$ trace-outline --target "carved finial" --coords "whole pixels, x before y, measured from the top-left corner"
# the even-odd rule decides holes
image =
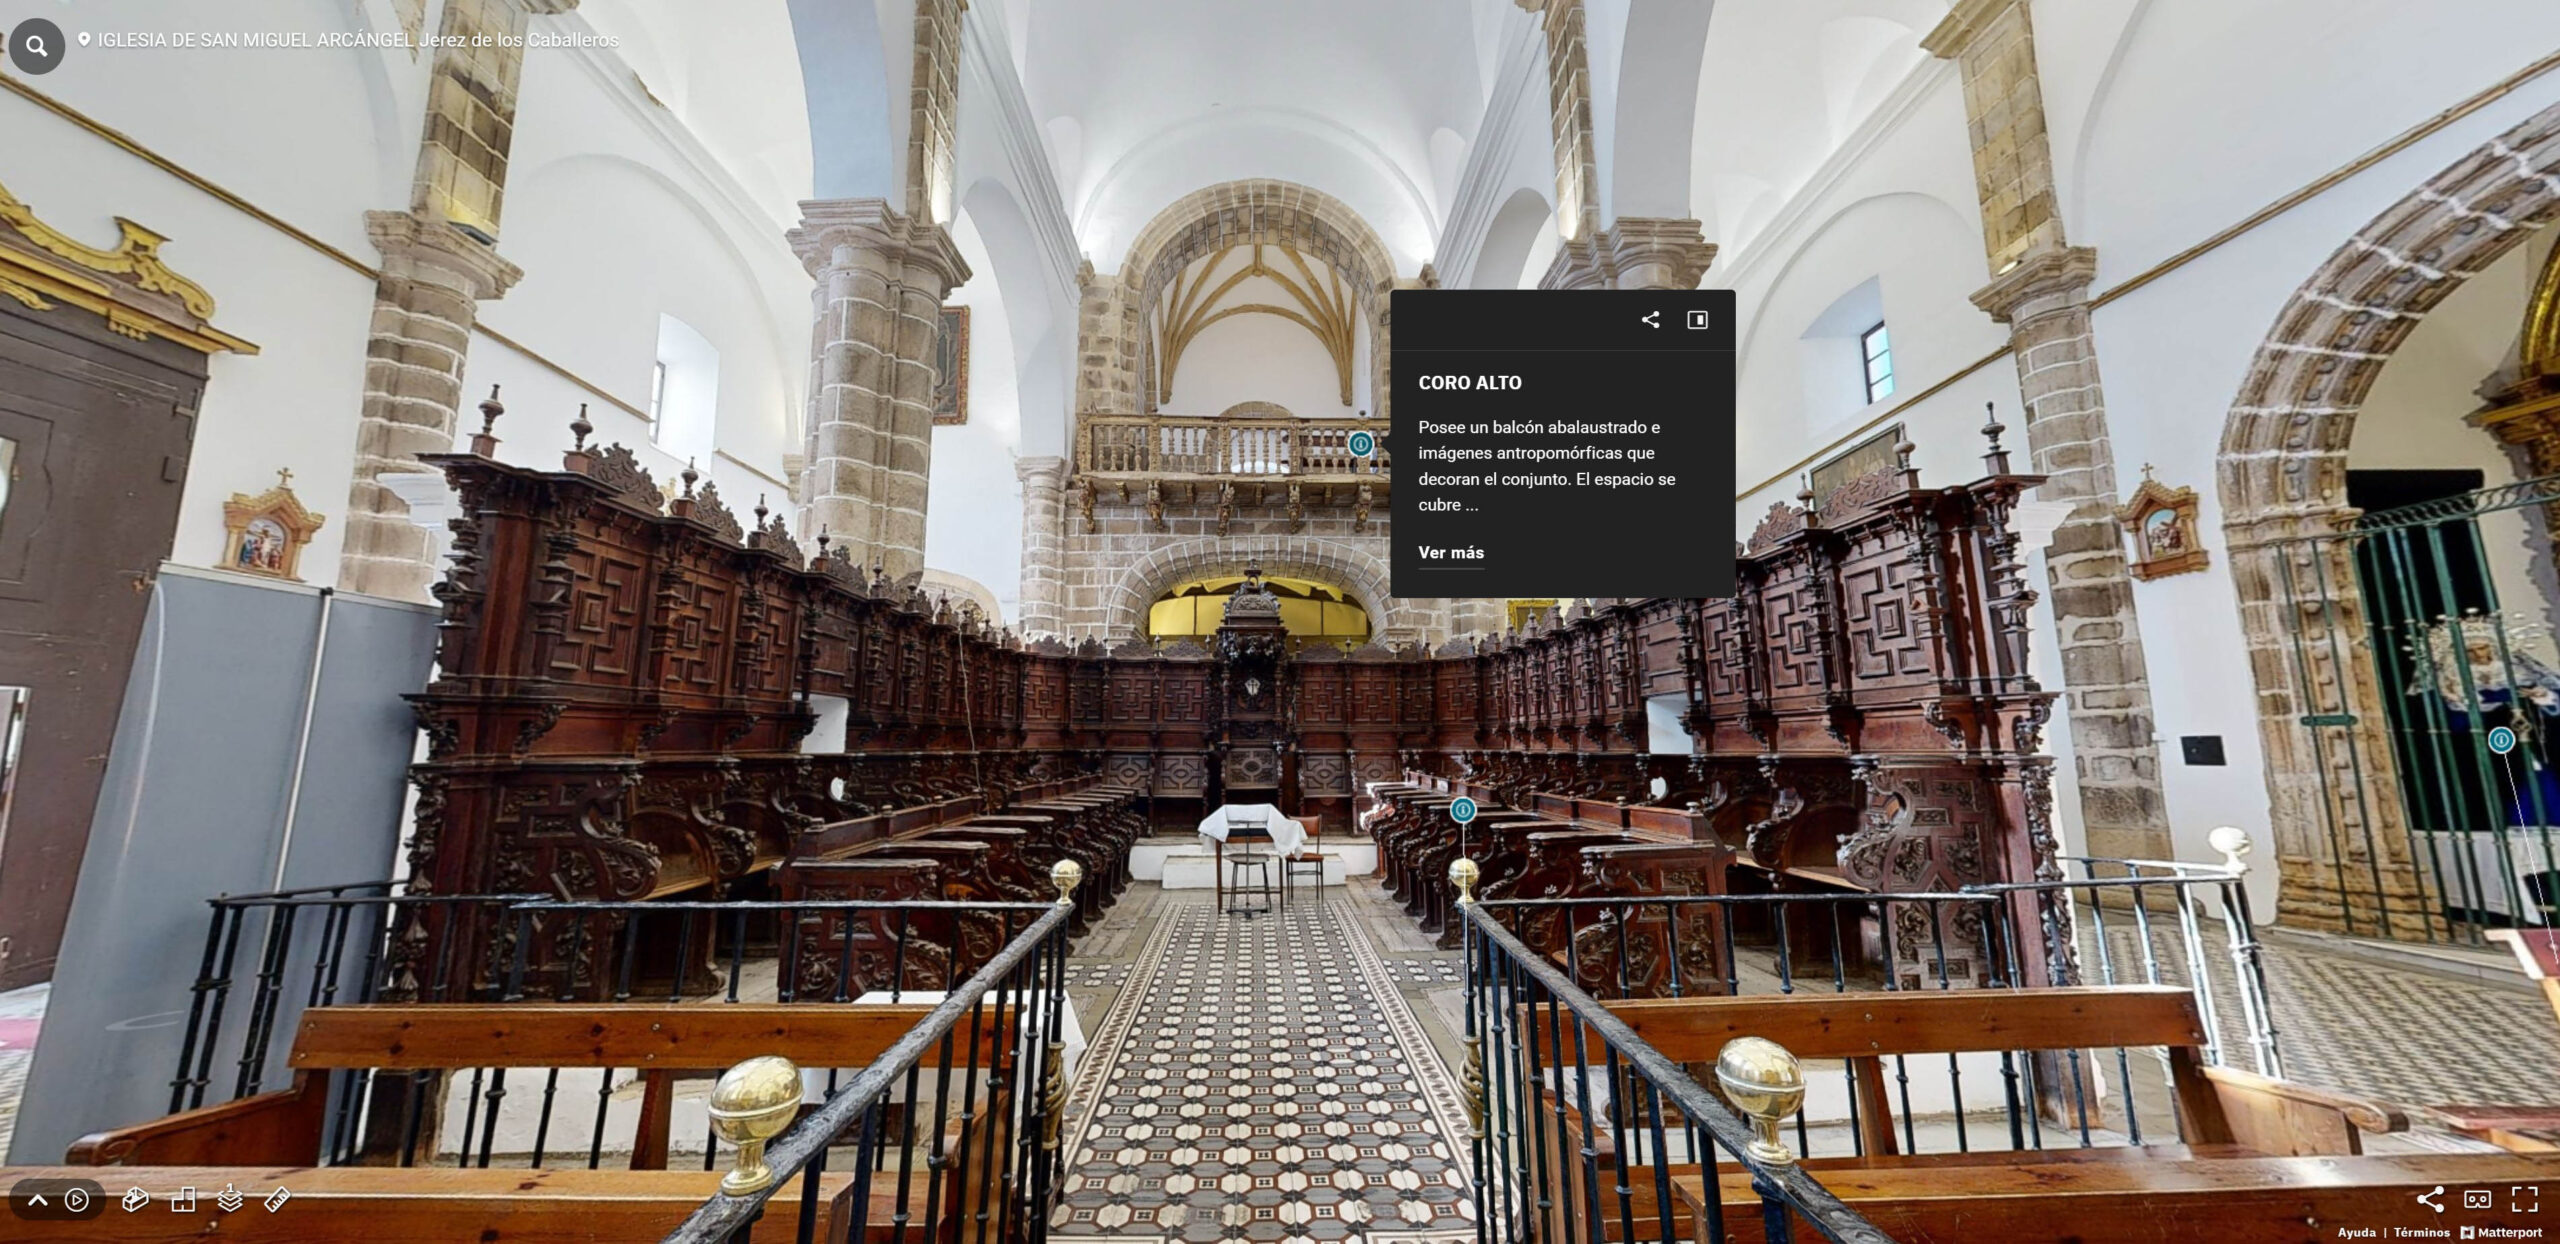
[[[1912,456],[1916,451],[1916,444],[1909,441],[1902,441],[1895,446],[1896,462],[1896,470],[1906,472],[1912,470]]]
[[[2150,482],[2153,480],[2155,468],[2153,464],[2146,463],[2142,465],[2141,470],[2145,481]]]
[[[479,403],[479,409],[483,416],[483,428],[472,437],[471,451],[475,456],[492,457],[499,440],[493,434],[495,420],[505,413],[505,408],[499,400],[500,385],[493,384],[488,398]]]
[[[825,558],[829,556],[829,550],[832,543],[831,530],[823,523],[816,539],[820,558]]]
[[[581,402],[578,413],[569,426],[575,439],[572,452],[583,454],[586,441],[594,429],[588,418],[588,404]]]
[[[695,487],[700,477],[695,465],[695,460],[689,457],[687,465],[680,475],[683,499],[692,500],[695,495]]]
[[[766,502],[766,494],[760,492],[758,501],[752,512],[756,520],[756,525],[760,529],[765,525],[769,512]]]
[[[289,487],[293,472],[288,468],[280,468],[278,472],[280,489]]]
[[[1985,463],[1992,474],[1999,475],[2009,473],[2008,451],[2001,446],[2000,439],[2006,429],[1999,420],[1993,403],[1987,401],[1985,405],[1986,411],[1986,425],[1980,430],[1988,442],[1988,448],[1984,456]]]

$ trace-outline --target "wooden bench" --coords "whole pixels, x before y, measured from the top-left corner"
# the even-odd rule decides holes
[[[313,1177],[312,1188],[335,1187],[351,1204],[467,1195],[424,1179],[437,1157],[432,1139],[420,1152],[412,1139],[446,1096],[445,1079],[463,1071],[519,1071],[516,1087],[500,1097],[567,1121],[552,1130],[554,1150],[581,1163],[608,1146],[584,1125],[601,1114],[595,1095],[556,1109],[535,1071],[583,1069],[638,1072],[642,1088],[625,1171],[539,1167],[477,1170],[470,1174],[505,1179],[486,1188],[525,1187],[529,1197],[575,1199],[637,1196],[670,1217],[661,1233],[707,1196],[716,1174],[667,1172],[675,1083],[709,1077],[746,1058],[776,1054],[813,1069],[867,1065],[887,1052],[934,1008],[930,1005],[658,1004],[592,1005],[512,1003],[320,1006],[304,1013],[288,1059],[295,1080],[284,1089],[92,1134],[73,1145],[65,1159],[86,1177],[151,1187],[123,1168],[274,1168],[292,1171],[259,1184],[283,1183],[300,1200],[304,1169],[354,1172],[333,1185]],[[411,1072],[410,1088],[372,1097],[401,1116],[389,1151],[363,1154],[356,1164],[317,1168],[328,1142],[332,1072]],[[969,1153],[968,1169],[946,1177],[938,1218],[954,1224],[977,1212],[982,1191],[1001,1186],[986,1171],[1005,1109],[980,1080],[965,1117],[955,1102],[937,1116],[944,1153]],[[954,1035],[953,1065],[980,1065],[1006,1056],[1016,1015],[1009,1006],[991,1002],[974,1051],[966,1025]],[[920,1184],[901,1200],[893,1182],[874,1181],[868,1218],[875,1237],[903,1211],[914,1244],[952,1244],[921,1237],[926,1195]],[[207,1194],[238,1177],[217,1171],[180,1178],[158,1173],[161,1185],[191,1184]],[[654,1238],[645,1236],[517,1234],[512,1228],[495,1238]],[[936,1130],[929,1124],[915,1128],[918,1149],[930,1148]],[[938,1044],[919,1061],[929,1071],[943,1062]],[[484,1238],[468,1232],[423,1238]],[[289,1238],[372,1238],[304,1235]]]
[[[2405,1115],[2380,1104],[2202,1061],[2204,1030],[2191,992],[2170,986],[2017,990],[1966,990],[1628,999],[1603,1004],[1639,1038],[1672,1062],[1706,1067],[1737,1036],[1762,1036],[1805,1060],[1843,1060],[1850,1072],[1860,1155],[1807,1161],[1829,1186],[1833,1172],[2046,1163],[2159,1163],[2181,1160],[2358,1155],[2364,1133],[2405,1130]],[[2060,1150],[1977,1149],[1970,1153],[1902,1154],[1887,1067],[1894,1056],[2156,1047],[2166,1052],[2180,1143]],[[1639,1223],[1658,1213],[1656,1171],[1636,1166],[1620,1174],[1613,1128],[1589,1128],[1569,1097],[1555,1104],[1566,1145],[1592,1148],[1602,1177],[1597,1195],[1611,1223],[1619,1219],[1616,1184],[1636,1188],[1628,1210]],[[1559,1030],[1523,1019],[1541,1067],[1571,1066],[1575,1048],[1572,1024]],[[1566,1162],[1559,1203],[1581,1206],[1586,1193],[1580,1165]],[[1670,1165],[1666,1175],[1698,1185],[1699,1165]],[[1601,1049],[1597,1035],[1584,1033],[1581,1049]],[[2063,1129],[2046,1124],[2047,1139]]]
[[[2560,1105],[2547,1103],[2514,1105],[2450,1105],[2429,1107],[2423,1112],[2430,1121],[2515,1153],[2560,1153]],[[2545,929],[2497,929],[2486,932],[2487,939],[2506,945],[2514,952],[2527,978],[2537,982],[2554,1009],[2555,1018],[2560,1018],[2560,931]]]
[[[2560,1204],[2560,1161],[2511,1155],[2455,1155],[2328,1157],[2204,1157],[2181,1160],[2073,1161],[2058,1153],[2012,1154],[2013,1162],[1888,1164],[1859,1169],[1828,1168],[1815,1172],[1824,1187],[1894,1240],[1907,1244],[2045,1244],[2162,1244],[2169,1241],[2330,1241],[2345,1227],[2375,1227],[2386,1240],[2394,1226],[2454,1231],[2456,1226],[2548,1229],[2547,1213],[2518,1212],[2523,1206]],[[1746,1172],[1720,1169],[1717,1190],[1725,1239],[1741,1244],[1763,1242],[1762,1203]],[[1675,1199],[1693,1209],[1686,1224],[1691,1239],[1705,1239],[1706,1179],[1694,1170],[1672,1178]],[[2493,1209],[2463,1210],[2459,1200],[2463,1188],[2492,1188]],[[2449,1209],[2437,1215],[2416,1198],[2432,1194]]]

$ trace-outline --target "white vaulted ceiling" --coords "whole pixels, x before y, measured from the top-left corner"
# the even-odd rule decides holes
[[[1522,17],[1511,0],[1296,0],[1281,6],[1233,0],[1076,0],[1005,7],[1029,103],[1041,123],[1078,243],[1101,271],[1116,269],[1133,237],[1163,208],[1195,189],[1239,178],[1270,178],[1307,185],[1344,201],[1375,228],[1406,274],[1430,255],[1484,106],[1478,24]]]
[[[1929,55],[1917,44],[1948,12],[1946,0],[1718,0],[1708,32],[1698,94],[1691,163],[1692,201],[1708,236],[1724,249],[1719,265],[1732,264],[1783,207]]]

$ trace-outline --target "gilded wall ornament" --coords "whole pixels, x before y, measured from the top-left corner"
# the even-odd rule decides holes
[[[2147,580],[2206,569],[2210,557],[2201,540],[2196,492],[2191,488],[2167,488],[2152,478],[2152,466],[2144,466],[2144,480],[2125,505],[2116,509],[2116,516],[2133,541],[2127,567],[2136,579]]]
[[[234,493],[225,505],[226,543],[218,566],[236,572],[299,581],[298,566],[299,554],[325,522],[325,517],[308,511],[289,487],[291,470],[278,470],[279,484],[256,496]]]

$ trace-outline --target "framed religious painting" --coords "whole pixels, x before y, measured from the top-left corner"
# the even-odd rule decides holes
[[[298,566],[300,553],[325,522],[325,517],[308,511],[289,487],[292,472],[280,469],[278,485],[255,496],[235,492],[224,506],[226,530],[222,557],[215,565],[234,572],[299,581]]]
[[[2202,545],[2197,518],[2198,502],[2193,488],[2167,488],[2151,477],[2152,468],[2145,466],[2143,482],[2116,515],[2132,542],[2127,568],[2138,579],[2145,580],[2202,570],[2209,564],[2209,555]]]
[[[967,420],[970,306],[945,306],[940,309],[939,327],[936,338],[936,387],[934,396],[933,421],[937,426],[966,424]]]

